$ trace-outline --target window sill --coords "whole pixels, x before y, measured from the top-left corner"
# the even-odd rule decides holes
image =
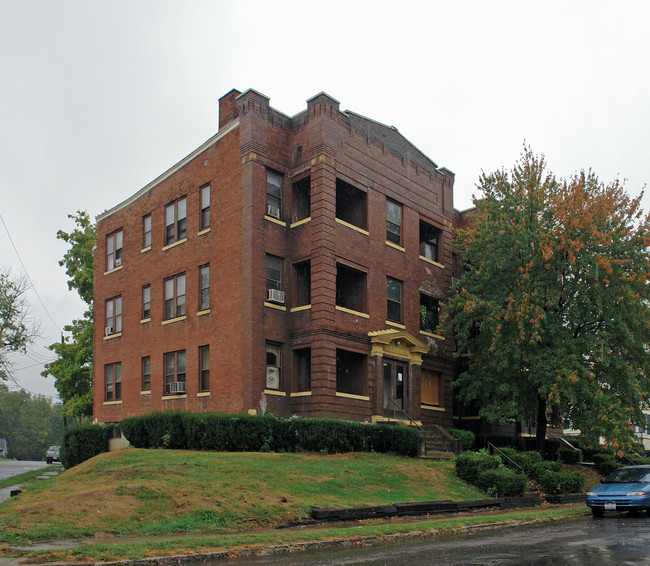
[[[406,330],[406,326],[400,323],[388,320],[385,321],[386,325],[392,326],[396,328],[398,328],[402,330]]]
[[[286,227],[286,222],[282,221],[270,216],[266,215],[264,215],[264,219],[277,225],[284,227]]]
[[[122,269],[123,269],[123,265],[118,265],[120,266],[115,267],[112,269],[104,272],[104,275],[107,275],[118,271]]]
[[[104,401],[103,404],[104,406],[115,405],[120,405],[122,404],[122,400],[118,400],[114,401]]]
[[[265,307],[267,307],[282,311],[286,311],[287,310],[286,307],[278,305],[265,301],[264,304]]]
[[[445,337],[441,335],[436,334],[420,330],[420,334],[433,338],[438,340],[445,341]]]
[[[444,269],[444,265],[438,262],[425,257],[420,255],[419,258],[421,260],[433,265],[442,269]]]
[[[207,315],[211,313],[211,310],[209,309],[204,309],[206,310],[198,311],[197,313],[197,317],[203,316]]]
[[[182,244],[187,242],[187,237],[167,245],[162,248],[162,251],[165,251]]]
[[[197,397],[208,397],[212,394],[211,393],[210,391],[202,391],[204,392],[199,392],[197,393]]]
[[[264,389],[264,393],[270,395],[277,396],[286,397],[286,392],[277,390],[268,389]]]
[[[367,236],[369,236],[369,232],[366,230],[349,223],[338,218],[335,218],[335,221],[338,223]]]
[[[406,251],[405,248],[387,240],[385,242],[386,245],[399,251],[403,253],[407,252]]]
[[[337,391],[335,395],[337,397],[359,400],[367,401],[371,400],[369,396],[356,395],[354,394],[349,394]]]
[[[311,396],[313,392],[309,391],[305,391],[303,392],[295,392],[290,394],[290,397],[304,397]]]
[[[139,393],[142,395],[151,395],[151,390],[144,390]]]
[[[170,319],[162,321],[161,325],[163,326],[177,322],[181,321],[186,320],[187,316],[183,314],[183,316]]]
[[[438,406],[431,405],[421,404],[421,409],[434,411],[441,412],[446,412],[446,409],[442,408]]]
[[[197,235],[200,236],[211,232],[211,228],[209,227],[204,229],[203,229],[199,231]]]
[[[143,324],[151,322],[151,317],[150,317],[139,320],[141,324]]]
[[[306,305],[295,307],[290,309],[290,312],[298,312],[311,309],[311,304],[307,305]]]
[[[292,229],[302,225],[311,221],[311,217],[307,217],[307,218],[294,222],[296,223],[290,224],[290,228]]]
[[[150,245],[146,247],[141,249],[141,254],[143,254],[147,252],[151,251],[152,247],[151,245]]]
[[[180,395],[164,395],[162,396],[162,400],[184,399],[188,398],[187,397],[187,394],[182,394]]]
[[[334,310],[336,310],[364,318],[369,319],[369,314],[364,313],[357,311],[345,308],[337,305]]]
[[[122,332],[118,332],[107,336],[104,336],[103,340],[105,341],[120,337],[122,336]]]

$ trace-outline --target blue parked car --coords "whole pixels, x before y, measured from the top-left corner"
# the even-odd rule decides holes
[[[591,510],[594,517],[602,517],[606,511],[632,511],[647,510],[650,515],[650,465],[639,465],[619,468],[607,476],[600,484],[593,487],[586,495],[586,504]]]

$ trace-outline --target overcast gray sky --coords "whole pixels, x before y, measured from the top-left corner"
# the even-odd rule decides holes
[[[455,207],[469,208],[480,172],[512,167],[526,141],[536,153],[545,153],[550,169],[562,178],[590,166],[604,182],[625,177],[628,191],[636,196],[647,182],[650,153],[650,50],[648,43],[650,4],[644,1],[408,1],[238,1],[88,0],[68,1],[0,0],[0,213],[47,313],[32,289],[26,294],[34,317],[41,321],[41,338],[30,346],[28,355],[13,357],[15,382],[30,391],[54,396],[53,380],[40,377],[43,361],[52,358],[45,346],[59,339],[61,327],[82,314],[84,305],[68,288],[64,270],[57,265],[66,246],[55,238],[58,229],[73,229],[66,215],[86,209],[93,217],[127,198],[213,135],[217,129],[217,99],[230,90],[253,88],[270,97],[272,106],[291,117],[306,108],[306,100],[323,90],[341,102],[341,106],[396,128],[436,163],[455,172]],[[0,223],[0,265],[18,276],[24,272],[4,227]],[[645,196],[643,209],[650,210],[650,196]]]

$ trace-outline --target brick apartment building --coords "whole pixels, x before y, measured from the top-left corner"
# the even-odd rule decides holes
[[[339,108],[339,103],[323,92],[307,101],[307,109],[291,118],[270,107],[268,98],[251,89],[243,93],[233,90],[219,100],[219,130],[211,139],[127,200],[98,216],[94,271],[94,416],[97,422],[112,422],[148,411],[173,410],[231,412],[274,412],[280,415],[331,416],[362,421],[409,420],[452,427],[452,341],[437,330],[439,305],[445,298],[452,276],[453,173],[436,165],[393,128]]]

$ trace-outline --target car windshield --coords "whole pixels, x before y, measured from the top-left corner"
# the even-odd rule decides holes
[[[619,483],[642,482],[650,482],[650,468],[621,468],[613,472],[605,479],[605,483]]]

